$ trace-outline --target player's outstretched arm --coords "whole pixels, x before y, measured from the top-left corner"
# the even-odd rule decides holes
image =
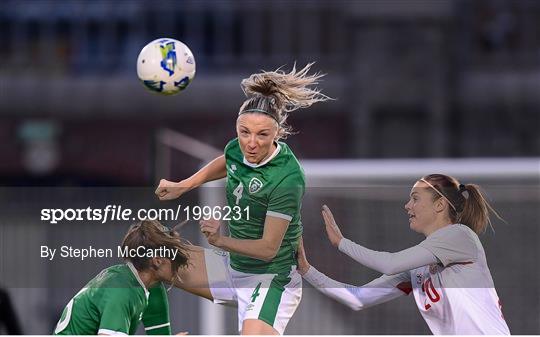
[[[155,191],[155,193],[160,200],[172,200],[177,198],[189,191],[198,187],[204,183],[223,178],[226,176],[226,167],[224,154],[213,160],[190,177],[179,182],[173,182],[165,179],[161,179],[159,185]]]
[[[237,239],[221,235],[219,230],[220,226],[220,221],[212,219],[200,221],[201,232],[206,236],[210,244],[227,251],[236,253],[264,261],[271,261],[276,255],[282,242],[284,236],[290,221],[280,218],[266,215],[263,235],[261,239],[252,240],[246,239]]]
[[[302,277],[315,287],[319,291],[325,295],[343,304],[356,311],[384,303],[410,293],[410,280],[407,272],[390,276],[384,275],[363,286],[356,286],[340,282],[333,279],[320,272],[311,265],[309,269]]]
[[[429,250],[419,245],[394,253],[384,252],[372,250],[365,247],[345,238],[341,233],[332,213],[328,206],[324,205],[322,211],[326,231],[330,242],[342,252],[349,256],[361,264],[369,268],[387,275],[392,275],[408,271],[423,266],[439,262],[437,257]]]
[[[301,239],[298,250],[298,255],[297,260],[299,273],[311,284],[319,291],[325,295],[343,304],[356,311],[392,300],[410,292],[410,277],[408,273],[404,273],[392,276],[383,276],[361,287],[351,285],[334,280],[320,272],[309,264],[303,245],[303,240]]]

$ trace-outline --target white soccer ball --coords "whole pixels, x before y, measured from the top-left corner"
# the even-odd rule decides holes
[[[194,77],[196,69],[195,60],[193,55],[189,48],[183,43],[177,40],[169,38],[160,38],[149,43],[143,48],[139,54],[137,62],[137,75],[147,89],[160,94],[169,95],[173,95],[178,93],[186,88],[190,84]]]

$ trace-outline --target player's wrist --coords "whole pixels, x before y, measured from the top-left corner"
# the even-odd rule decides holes
[[[341,238],[338,239],[336,247],[341,251],[342,250],[344,245],[345,245],[345,240],[346,240],[342,235]]]
[[[304,263],[298,264],[298,269],[297,269],[301,276],[302,276],[306,275],[311,267],[311,266],[308,262]]]
[[[193,177],[191,177],[180,181],[180,182],[177,183],[177,186],[182,188],[186,190],[187,191],[189,191],[197,187],[198,186],[196,183],[196,182]]]
[[[216,234],[212,236],[211,241],[208,242],[210,243],[214,246],[221,249],[225,248],[224,245],[223,239],[224,237],[219,234]]]
[[[344,237],[342,236],[336,236],[331,239],[331,243],[334,247],[339,248],[339,246]]]

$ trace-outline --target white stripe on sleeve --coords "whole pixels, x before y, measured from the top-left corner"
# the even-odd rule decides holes
[[[127,336],[128,334],[123,332],[106,329],[99,329],[98,332],[98,334],[111,335],[120,335]]]
[[[280,218],[285,220],[290,221],[292,220],[292,216],[291,216],[284,214],[272,211],[267,211],[266,215],[269,216]]]
[[[156,329],[168,326],[170,326],[170,322],[169,322],[167,323],[166,323],[158,325],[147,327],[145,327],[145,331],[153,330]]]

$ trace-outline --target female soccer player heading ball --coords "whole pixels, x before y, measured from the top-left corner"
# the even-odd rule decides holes
[[[304,173],[298,161],[289,147],[279,140],[290,134],[290,128],[286,123],[288,113],[297,109],[308,107],[315,103],[329,98],[308,86],[316,84],[322,74],[308,75],[312,63],[297,72],[295,67],[288,73],[279,70],[254,74],[241,82],[242,88],[248,98],[241,106],[236,123],[237,138],[227,143],[223,156],[218,157],[191,177],[178,183],[162,180],[156,192],[161,200],[175,199],[188,190],[195,188],[208,181],[227,177],[227,202],[230,207],[238,206],[243,210],[249,206],[249,219],[229,220],[230,238],[219,235],[219,221],[201,221],[201,230],[206,236],[210,244],[230,252],[230,257],[222,261],[231,265],[227,268],[231,281],[228,289],[216,289],[209,271],[208,285],[214,300],[220,300],[228,290],[238,304],[239,328],[243,334],[283,334],[286,326],[300,302],[301,296],[301,277],[296,271],[296,252],[302,232],[300,209],[305,187]]]
[[[308,264],[302,245],[299,251],[299,270],[305,279],[326,295],[346,304],[356,311],[397,298],[412,291],[419,310],[433,334],[466,335],[487,335],[510,334],[509,329],[502,315],[499,299],[488,267],[484,250],[478,237],[490,223],[489,212],[494,211],[475,184],[462,185],[454,177],[438,174],[430,174],[418,180],[411,190],[410,199],[405,206],[411,229],[427,237],[417,245],[396,253],[373,251],[344,238],[329,208],[324,205],[322,212],[328,237],[334,246],[360,263],[385,275],[361,287],[352,286],[332,280]]]

